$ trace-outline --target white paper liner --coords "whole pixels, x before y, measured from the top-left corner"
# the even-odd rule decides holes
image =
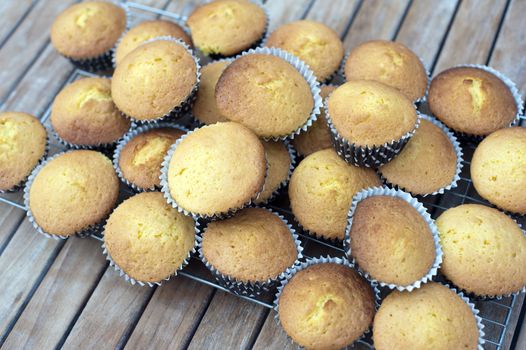
[[[43,162],[44,162],[47,157],[49,153],[50,147],[50,141],[49,134],[50,132],[47,127],[43,125],[44,128],[46,132],[46,140],[44,152],[33,168],[25,178],[24,178],[13,187],[9,189],[3,190],[0,189],[0,194],[10,193],[17,192],[21,190],[25,187],[27,181],[28,181],[29,177],[36,168]]]
[[[184,101],[175,106],[167,113],[162,116],[150,119],[137,119],[121,111],[122,114],[136,123],[145,123],[158,122],[170,118],[176,118],[191,110],[192,105],[196,98],[200,83],[200,70],[201,68],[199,59],[193,52],[191,48],[185,43],[181,39],[177,39],[169,36],[161,36],[146,41],[140,46],[157,41],[170,41],[178,44],[184,47],[184,48],[192,57],[196,66],[196,81],[191,91]]]
[[[146,286],[152,287],[161,285],[163,281],[168,281],[173,277],[177,276],[178,271],[182,270],[189,262],[192,255],[196,252],[197,244],[197,240],[199,229],[199,223],[194,220],[194,235],[195,235],[193,248],[188,252],[187,256],[176,270],[170,275],[164,279],[160,281],[154,282],[146,282],[135,279],[128,275],[112,258],[105,244],[104,238],[105,236],[103,231],[102,234],[104,243],[101,246],[103,250],[104,255],[109,262],[109,265],[114,267],[114,270],[118,272],[120,276],[124,278],[128,282],[133,285],[137,284],[141,286]]]
[[[317,118],[323,105],[322,99],[320,95],[320,85],[316,77],[308,65],[295,56],[281,49],[264,47],[249,50],[236,57],[236,59],[247,55],[256,54],[270,55],[278,57],[286,61],[290,64],[301,74],[308,84],[313,98],[314,105],[310,115],[304,123],[295,130],[288,134],[262,138],[267,141],[271,140],[275,141],[287,139],[287,138],[292,139],[297,135],[307,130]]]
[[[460,68],[473,68],[480,69],[494,75],[502,81],[508,88],[513,96],[515,103],[517,112],[514,118],[508,127],[514,126],[519,124],[520,120],[520,116],[522,115],[524,102],[516,85],[512,80],[502,73],[490,67],[485,65],[475,64],[460,64],[447,69]],[[481,141],[486,135],[476,135],[464,132],[457,131],[452,129],[458,136],[467,140],[477,142]],[[435,117],[440,120],[437,116],[433,116]]]
[[[460,144],[454,134],[442,123],[433,117],[420,113],[419,114],[421,119],[427,120],[435,125],[441,129],[450,141],[453,147],[456,154],[456,168],[455,173],[452,180],[449,184],[430,193],[420,194],[415,194],[401,186],[390,182],[386,177],[384,177],[381,171],[381,166],[377,171],[382,181],[388,185],[396,189],[400,189],[407,192],[411,193],[413,195],[418,195],[424,197],[431,195],[443,194],[446,190],[450,190],[457,187],[460,177],[463,166],[463,152]]]
[[[259,191],[255,193],[253,197],[249,199],[242,205],[238,207],[230,208],[228,211],[211,214],[201,214],[187,210],[178,205],[171,195],[168,183],[168,173],[170,161],[178,145],[191,134],[200,128],[188,132],[177,140],[169,149],[162,163],[160,179],[161,191],[169,204],[183,214],[188,216],[192,216],[195,220],[200,219],[213,220],[224,219],[232,216],[239,210],[250,205],[259,198],[260,193],[265,190],[265,183]],[[266,163],[266,169],[265,180],[268,175],[268,160]],[[208,126],[203,126],[202,128],[210,127]]]
[[[436,276],[442,262],[442,252],[438,230],[434,222],[424,205],[414,198],[408,193],[398,190],[381,187],[373,187],[357,192],[353,198],[351,207],[348,216],[348,223],[345,231],[344,248],[346,255],[356,267],[369,280],[378,284],[383,287],[387,287],[390,289],[396,289],[400,291],[411,291],[416,288],[420,288],[421,284],[431,281],[434,276]],[[420,279],[408,285],[399,285],[392,283],[386,283],[375,279],[367,272],[360,268],[354,257],[352,256],[350,231],[352,226],[353,218],[358,203],[367,198],[376,196],[387,196],[399,198],[405,201],[413,207],[427,223],[432,234],[434,242],[436,254],[435,259],[429,271]]]
[[[69,236],[63,236],[51,233],[44,231],[42,227],[38,225],[31,211],[29,199],[30,189],[34,180],[38,174],[48,162],[64,154],[71,152],[72,151],[64,151],[56,154],[44,160],[37,166],[33,170],[28,178],[24,188],[24,205],[27,210],[26,214],[30,222],[37,232],[49,238],[57,239],[66,239],[71,236],[76,235],[82,238],[93,235],[94,234],[100,232],[103,225],[107,217],[102,219],[100,222],[90,225],[73,234]]]
[[[325,99],[324,107],[325,109],[325,117],[328,124],[332,142],[337,154],[347,162],[354,165],[374,168],[386,163],[395,157],[403,148],[416,131],[420,123],[420,116],[417,112],[417,118],[413,129],[408,132],[398,139],[387,142],[379,146],[360,146],[350,142],[340,135],[333,123],[328,110],[328,100],[330,96]],[[413,106],[416,110],[414,103]]]
[[[310,258],[286,272],[285,276],[279,279],[282,285],[278,286],[273,304],[275,312],[275,320],[284,334],[286,335],[290,342],[300,349],[305,349],[302,346],[294,342],[292,338],[285,332],[281,325],[279,318],[279,299],[284,288],[296,273],[309,267],[318,264],[322,264],[331,263],[345,266],[354,270],[367,282],[371,285],[375,301],[375,311],[379,308],[381,299],[380,295],[380,291],[375,283],[366,279],[360,271],[356,269],[354,265],[345,258],[339,258],[328,256],[322,256],[320,257]],[[365,336],[371,332],[372,322],[368,329],[357,339],[353,343],[347,345],[349,346],[358,342],[362,341]]]
[[[264,205],[270,202],[275,199],[282,189],[287,185],[290,180],[293,171],[296,165],[296,159],[297,155],[296,151],[292,146],[290,142],[286,140],[282,141],[283,142],[288,151],[290,159],[290,165],[289,170],[287,176],[276,188],[267,199],[260,202],[254,204],[260,205]]]
[[[152,122],[144,125],[137,128],[133,128],[126,134],[121,139],[118,143],[113,154],[112,162],[118,176],[121,181],[136,192],[154,191],[160,189],[160,186],[154,186],[147,188],[143,188],[129,181],[124,175],[119,165],[120,156],[123,148],[127,145],[127,143],[140,134],[156,129],[163,128],[172,128],[180,130],[186,133],[186,132],[190,131],[187,128],[178,124],[170,122]]]
[[[294,229],[283,216],[277,212],[265,207],[255,207],[264,209],[277,216],[288,228],[294,241],[296,247],[297,253],[296,259],[292,265],[288,267],[281,273],[277,276],[268,279],[264,281],[252,281],[244,282],[237,279],[236,278],[222,273],[213,266],[204,256],[202,244],[202,236],[206,233],[208,226],[203,229],[201,236],[197,236],[199,256],[201,260],[210,271],[219,283],[227,288],[234,293],[240,295],[251,297],[257,296],[264,292],[270,292],[274,286],[275,287],[280,279],[284,278],[287,272],[300,264],[300,261],[303,257],[302,253],[303,249],[299,237]]]

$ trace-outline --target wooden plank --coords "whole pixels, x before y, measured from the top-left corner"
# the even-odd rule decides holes
[[[36,1],[30,0],[20,0],[18,1],[4,1],[0,2],[0,13],[2,13],[2,25],[0,28],[0,43],[4,42],[16,28],[27,12]]]
[[[268,309],[262,307],[227,293],[221,291],[217,291],[208,308],[188,348],[191,349],[244,349],[249,347],[252,343],[268,313]]]
[[[347,50],[365,41],[375,39],[383,39],[390,40],[395,36],[402,17],[409,3],[409,0],[384,1],[380,0],[371,0],[363,2],[356,17],[353,22],[347,35],[344,40],[344,45]]]
[[[506,4],[506,0],[484,1],[468,0],[462,2],[453,23],[443,49],[439,56],[435,69],[436,73],[455,65],[465,63],[474,63],[485,64],[492,46],[494,37],[499,24]]]
[[[24,220],[0,257],[0,285],[4,286],[1,294],[0,311],[0,345],[5,338],[7,332],[32,295],[34,287],[42,278],[46,272],[63,245],[64,241],[49,239],[35,232],[32,226],[27,219]]]
[[[253,350],[279,349],[288,350],[292,350],[296,348],[292,343],[285,333],[277,323],[275,319],[275,312],[271,311],[267,317],[260,333],[254,345]]]
[[[523,96],[526,94],[526,24],[523,16],[526,12],[526,1],[520,0],[512,0],[510,4],[505,18],[490,61],[490,65],[508,76],[516,83]]]
[[[449,24],[457,6],[459,0],[445,0],[441,1],[427,0],[414,0],[395,40],[402,43],[414,51],[424,62],[427,68],[431,67],[437,56],[440,49],[440,45],[443,40]]]
[[[126,345],[126,349],[144,349],[148,348],[159,349],[179,349],[189,342],[212,296],[215,289],[184,277],[177,277],[172,281],[163,285],[156,290]]]
[[[269,29],[269,33],[275,29],[281,25],[302,18],[306,13],[313,0],[270,0],[265,3],[265,7],[267,8],[270,18]]]
[[[120,277],[112,267],[107,269],[63,345],[65,349],[73,349],[100,348],[102,344],[106,348],[120,347],[127,340],[129,335],[155,289],[148,287],[134,286]]]
[[[4,203],[0,203],[0,256],[6,244],[11,237],[15,229],[17,228],[26,212],[13,206]]]
[[[357,0],[332,0],[330,6],[327,6],[327,2],[322,0],[316,0],[306,16],[307,19],[318,21],[325,24],[333,29],[341,36],[343,36],[348,28],[350,22],[360,2]]]
[[[82,239],[74,236],[68,240],[46,275],[12,330],[3,346],[7,348],[46,349],[55,348],[58,344],[86,299],[96,284],[101,273],[106,267],[106,261],[101,253],[100,242],[87,238]]]

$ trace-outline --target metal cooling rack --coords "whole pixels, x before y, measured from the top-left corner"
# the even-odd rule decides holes
[[[426,207],[434,220],[447,209],[466,203],[475,203],[493,206],[479,196],[472,185],[469,168],[473,152],[477,144],[465,140],[461,140],[464,157],[463,167],[461,177],[457,187],[441,195],[424,197],[417,197]],[[485,349],[494,350],[502,350],[513,307],[516,301],[516,296],[511,296],[497,300],[480,300],[472,299],[479,311],[485,326]],[[281,214],[294,226],[300,237],[304,250],[303,254],[305,258],[316,256],[327,255],[335,257],[345,257],[344,251],[342,246],[304,234],[297,225],[291,212],[285,188],[278,197],[268,206]],[[127,2],[130,13],[132,26],[144,20],[158,18],[167,18],[180,23],[185,21],[186,17],[167,11],[131,2]],[[191,259],[189,264],[178,274],[226,292],[234,294],[230,290],[219,284],[200,260],[196,253]],[[23,210],[27,210],[23,203],[22,190],[15,193],[0,194],[0,201]],[[235,295],[241,298],[268,308],[273,308],[274,291],[255,297]],[[64,84],[64,86],[80,78],[95,75],[76,68]],[[39,120],[51,131],[49,120],[52,100]],[[353,347],[373,349],[370,334]],[[51,140],[50,155],[60,152],[66,149],[55,140]],[[179,123],[191,128],[197,126],[188,115],[178,120]],[[132,190],[121,184],[121,201],[133,194]],[[516,216],[513,218],[526,228],[526,216]],[[102,234],[98,233],[90,237],[102,241]],[[521,125],[525,123],[524,116],[520,121]]]

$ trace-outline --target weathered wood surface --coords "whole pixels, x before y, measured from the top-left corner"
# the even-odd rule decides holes
[[[98,241],[71,239],[66,242],[52,240],[36,235],[21,210],[0,203],[0,285],[7,286],[0,295],[0,345],[6,349],[63,347],[68,348],[170,348],[258,348],[292,349],[290,341],[275,323],[274,312],[183,277],[177,277],[155,289],[129,285],[111,268],[107,267]],[[403,42],[418,54],[434,74],[452,65],[460,63],[488,63],[513,79],[524,94],[526,90],[526,25],[522,18],[526,10],[526,1],[425,0],[369,1],[269,0],[266,5],[271,16],[270,31],[285,22],[305,18],[322,21],[341,35],[347,50],[365,40],[380,38]],[[49,42],[49,27],[55,15],[72,2],[51,0],[29,1],[0,1],[4,21],[0,33],[0,101],[3,110],[16,110],[42,115],[73,70],[72,66],[55,52]],[[520,325],[515,333],[524,296],[517,298],[511,315],[509,332],[505,335],[505,350],[514,341],[517,349],[526,348],[526,326]],[[143,0],[136,2],[186,15],[202,0]],[[482,311],[498,318],[503,308],[485,306]],[[486,329],[491,333],[497,331],[490,326]]]

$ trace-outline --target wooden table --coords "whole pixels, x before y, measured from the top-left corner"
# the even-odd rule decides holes
[[[36,234],[21,209],[0,203],[0,344],[4,349],[88,348],[150,348],[235,349],[239,348],[276,349],[291,348],[290,343],[275,323],[273,311],[184,277],[177,277],[158,288],[132,286],[119,277],[102,256],[99,242],[92,239],[71,238],[65,241],[52,240]],[[400,41],[419,54],[432,73],[456,64],[465,63],[489,64],[515,80],[524,97],[526,86],[526,0],[469,1],[445,0],[399,0],[395,1],[359,0],[270,0],[266,2],[271,16],[270,29],[289,21],[304,18],[322,21],[336,30],[341,36],[347,50],[365,40],[379,38]],[[49,28],[56,14],[75,1],[71,0],[1,0],[0,5],[3,21],[0,31],[0,102],[3,110],[16,110],[42,115],[73,70],[72,66],[55,52],[49,41]],[[503,349],[526,349],[526,327],[524,323],[523,295],[520,295],[509,312],[509,325],[503,337]],[[137,3],[188,15],[199,0],[141,0]],[[493,344],[487,344],[487,349],[497,349]]]

